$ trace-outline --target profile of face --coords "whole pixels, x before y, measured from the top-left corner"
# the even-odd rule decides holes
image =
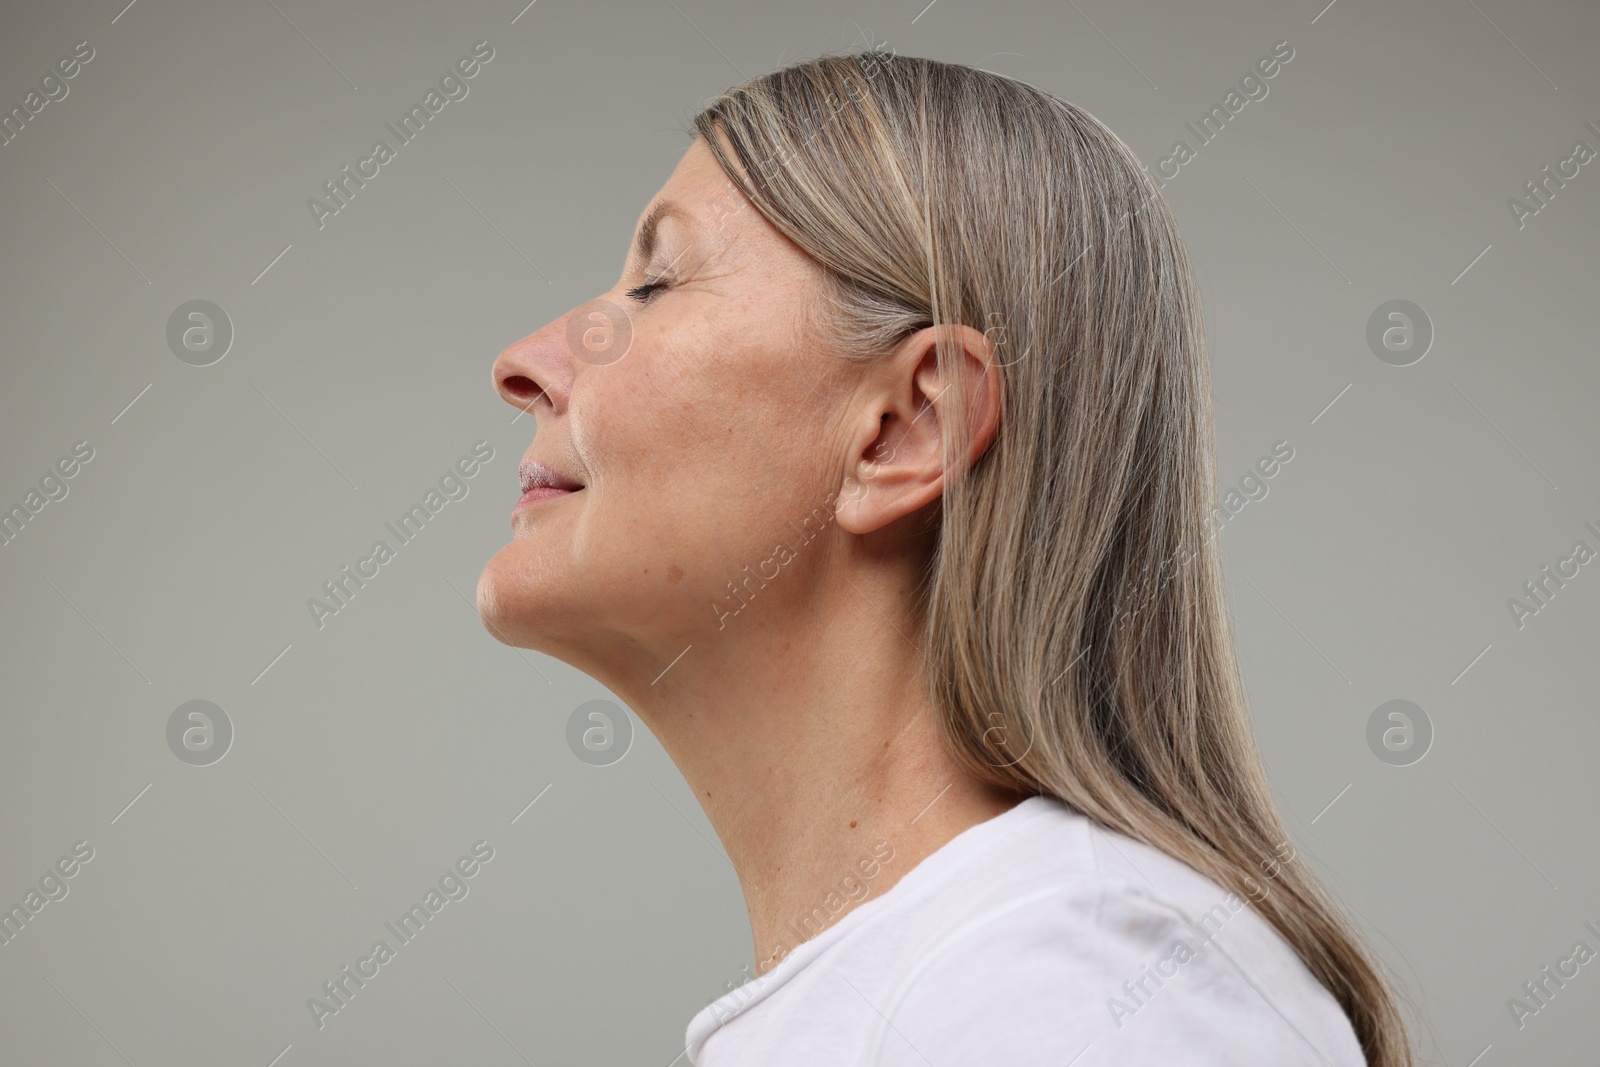
[[[779,541],[793,544],[806,519],[825,520],[854,472],[851,457],[879,422],[850,401],[857,371],[814,343],[805,327],[805,309],[821,283],[820,268],[768,222],[728,180],[701,136],[696,137],[663,187],[641,214],[634,247],[615,286],[507,347],[493,363],[494,387],[507,402],[533,415],[537,432],[524,456],[583,488],[564,493],[534,492],[511,511],[511,539],[487,564],[478,584],[478,608],[487,629],[504,643],[543,651],[589,671],[622,663],[661,670],[692,643],[723,631],[715,604],[739,606],[726,585],[744,568],[770,560]],[[759,614],[802,611],[830,542],[821,536],[782,567],[782,576],[763,587],[751,613],[727,625],[760,625]],[[639,238],[654,231],[643,260],[636,259]],[[593,351],[584,338],[603,335],[606,346]]]

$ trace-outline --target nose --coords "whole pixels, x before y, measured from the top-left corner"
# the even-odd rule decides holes
[[[495,390],[508,403],[533,415],[542,406],[547,406],[551,414],[559,414],[565,411],[571,390],[574,362],[566,340],[568,312],[504,349],[493,362],[492,375]]]

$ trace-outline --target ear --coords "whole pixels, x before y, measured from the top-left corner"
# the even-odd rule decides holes
[[[849,469],[834,512],[837,523],[849,532],[866,535],[938,500],[946,486],[942,449],[945,439],[955,442],[955,431],[964,420],[971,429],[966,455],[955,460],[970,467],[994,441],[1002,411],[1000,374],[993,358],[994,349],[984,333],[965,325],[947,324],[920,329],[907,337],[869,371],[864,381],[858,426],[850,438]],[[944,337],[957,355],[957,375],[949,378],[940,372],[935,340]]]

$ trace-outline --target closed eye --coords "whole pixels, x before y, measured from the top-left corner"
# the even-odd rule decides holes
[[[641,303],[646,303],[655,293],[668,287],[667,283],[661,280],[651,281],[625,291],[628,297]]]

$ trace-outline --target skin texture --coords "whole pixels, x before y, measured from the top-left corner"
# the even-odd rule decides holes
[[[488,562],[477,587],[484,626],[503,643],[548,653],[591,675],[628,704],[666,749],[701,803],[738,873],[750,916],[759,974],[772,967],[774,950],[796,942],[790,930],[885,840],[894,855],[868,883],[872,899],[958,832],[1011,808],[1021,797],[996,791],[956,768],[936,737],[916,635],[915,588],[936,541],[941,426],[966,416],[974,430],[968,463],[992,442],[999,415],[999,380],[981,331],[944,327],[965,352],[975,384],[964,391],[939,377],[932,328],[915,332],[867,369],[846,365],[808,334],[802,317],[821,277],[815,264],[759,214],[726,179],[703,140],[697,137],[639,221],[662,199],[680,204],[689,219],[665,218],[651,262],[628,261],[616,285],[597,299],[627,310],[633,335],[624,355],[599,359],[569,341],[569,326],[603,304],[588,301],[506,348],[492,366],[497,393],[538,421],[535,440],[525,453],[586,488],[513,511],[511,540]],[[641,305],[627,291],[664,273],[669,285]],[[743,609],[726,584],[761,571]],[[796,551],[774,559],[780,539]]]

